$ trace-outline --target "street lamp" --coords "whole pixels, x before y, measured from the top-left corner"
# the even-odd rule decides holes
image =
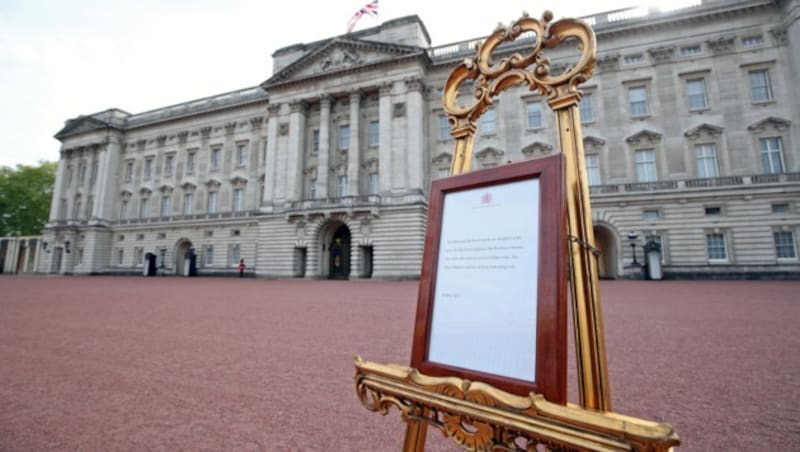
[[[637,262],[635,250],[636,245],[636,241],[638,237],[637,233],[633,231],[632,231],[627,234],[628,239],[631,241],[630,245],[632,249],[633,259],[633,261],[631,265],[632,267],[639,266],[641,265]]]

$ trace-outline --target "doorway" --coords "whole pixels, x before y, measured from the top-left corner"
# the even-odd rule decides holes
[[[350,270],[350,257],[351,235],[349,228],[345,225],[340,225],[334,232],[329,245],[329,279],[336,279],[343,280],[349,278]]]
[[[186,275],[186,255],[193,247],[192,243],[187,239],[182,239],[178,241],[176,246],[174,255],[175,263],[176,275],[181,276]]]
[[[600,279],[616,279],[618,266],[617,257],[617,242],[611,229],[603,225],[598,225],[594,226],[595,245],[600,252],[598,259],[598,274]]]

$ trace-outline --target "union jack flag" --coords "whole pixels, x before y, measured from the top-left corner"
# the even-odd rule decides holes
[[[358,10],[348,22],[347,33],[350,33],[360,18],[365,15],[371,16],[378,17],[378,0],[373,0]]]

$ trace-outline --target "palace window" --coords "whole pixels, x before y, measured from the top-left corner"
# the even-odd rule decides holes
[[[171,195],[165,195],[161,197],[160,216],[163,217],[167,217],[171,215],[172,206],[171,205]]]
[[[214,191],[208,192],[207,203],[207,213],[212,214],[217,213],[218,199],[218,192]]]
[[[643,218],[645,219],[652,220],[659,219],[660,217],[660,211],[657,209],[646,209],[644,210],[643,211]]]
[[[149,198],[141,198],[140,203],[139,219],[144,219],[149,217]]]
[[[129,219],[128,218],[128,211],[129,201],[127,200],[123,200],[121,201],[120,210],[120,219],[125,220]]]
[[[343,125],[339,127],[339,135],[338,150],[348,150],[350,143],[350,130],[349,125]]]
[[[646,87],[642,86],[638,86],[634,87],[631,87],[628,92],[628,97],[631,116],[638,117],[647,116],[649,111],[648,109],[647,92]]]
[[[59,219],[63,220],[66,219],[67,215],[67,200],[65,199],[61,199],[59,205]]]
[[[84,185],[86,180],[87,169],[87,165],[84,164],[80,166],[79,179],[79,185]]]
[[[742,37],[741,42],[743,47],[754,47],[762,45],[764,42],[763,35],[755,35],[753,36]]]
[[[762,168],[765,174],[775,174],[782,173],[784,169],[782,154],[782,137],[768,137],[759,139]]]
[[[205,265],[208,266],[212,266],[213,264],[214,253],[214,249],[213,245],[206,245],[205,252]]]
[[[379,121],[370,121],[368,124],[368,147],[379,147],[379,137],[380,139],[379,130]]]
[[[185,193],[183,197],[183,215],[189,215],[193,214],[194,201],[193,198],[193,193]]]
[[[314,129],[312,133],[312,147],[311,151],[313,155],[314,155],[318,154],[320,146],[320,130],[318,129]]]
[[[589,186],[596,185],[601,185],[601,177],[599,165],[599,154],[585,154],[585,160]]]
[[[652,149],[635,150],[635,158],[637,181],[640,182],[651,182],[656,181],[657,178],[655,162],[655,151]]]
[[[761,69],[757,70],[749,71],[749,76],[751,99],[754,102],[767,102],[772,100],[773,96],[769,73],[768,69]]]
[[[346,196],[347,192],[348,180],[346,175],[340,175],[342,176],[338,176],[337,183],[337,195],[338,197],[342,197]]]
[[[790,213],[789,204],[785,203],[777,203],[771,205],[771,209],[772,213],[777,214],[786,214]]]
[[[161,269],[166,267],[166,262],[167,248],[165,247],[160,247],[158,250],[158,265]]]
[[[379,191],[378,182],[378,172],[373,172],[368,174],[368,195],[377,195]]]
[[[438,141],[448,141],[451,137],[450,132],[451,128],[447,116],[441,113],[438,117],[439,122],[438,137]]]
[[[705,216],[721,216],[722,214],[722,208],[719,206],[712,206],[708,207],[705,207],[704,210]]]
[[[130,161],[126,162],[124,177],[124,181],[127,182],[131,182],[133,177],[134,162],[132,161]]]
[[[310,199],[315,199],[316,197],[316,186],[317,180],[315,179],[310,179],[308,183],[307,194],[307,198]]]
[[[238,244],[234,244],[230,245],[230,265],[238,265],[239,262],[241,258],[240,245]]]
[[[123,265],[124,259],[124,249],[118,249],[117,252],[117,265],[119,266]]]
[[[701,110],[707,108],[707,100],[705,79],[701,78],[696,79],[690,79],[686,81],[687,97],[688,105],[690,110]]]
[[[526,104],[527,122],[527,128],[532,129],[540,128],[543,126],[542,119],[542,107],[541,102],[530,102]]]
[[[240,188],[233,189],[233,210],[236,212],[240,212],[244,210],[244,189]]]
[[[76,219],[80,218],[81,214],[81,210],[82,204],[80,195],[76,196],[75,201],[73,207],[73,213],[72,217]]]
[[[706,242],[708,259],[714,261],[727,261],[728,258],[726,241],[726,237],[724,233],[710,233],[706,235]]]
[[[139,267],[143,266],[144,260],[144,255],[143,248],[141,247],[135,247],[134,250],[134,265]]]
[[[680,48],[680,55],[683,57],[687,57],[694,56],[702,54],[702,50],[700,45],[693,45],[689,46],[684,46]]]
[[[796,243],[793,231],[774,231],[774,239],[777,259],[796,259],[797,257]]]
[[[238,144],[236,151],[236,166],[242,166],[246,165],[247,157],[247,144]]]
[[[594,121],[592,101],[592,94],[588,93],[583,95],[579,104],[580,115],[582,123],[589,123]]]
[[[174,169],[174,157],[173,155],[169,155],[165,157],[164,174],[164,175],[168,177],[173,175]]]
[[[186,168],[187,174],[193,174],[195,170],[196,156],[196,151],[189,151],[187,154],[187,159]]]
[[[146,159],[145,160],[144,173],[143,178],[144,176],[144,180],[148,180],[152,177],[153,167],[153,159],[154,158],[150,157]]]
[[[625,55],[623,58],[623,63],[626,65],[635,65],[644,63],[644,58],[642,54],[628,54],[630,55]]]
[[[485,111],[481,117],[480,128],[482,135],[495,135],[497,131],[496,112],[495,108],[490,108]]]
[[[707,143],[705,144],[699,144],[695,145],[695,149],[697,169],[697,177],[704,178],[718,177],[718,168],[715,143]]]
[[[210,163],[211,169],[212,171],[219,170],[221,161],[221,149],[216,148],[218,149],[212,149],[211,152],[211,159]]]
[[[67,182],[67,186],[69,186],[72,184],[73,176],[73,168],[71,165],[67,167],[67,178],[66,176]]]

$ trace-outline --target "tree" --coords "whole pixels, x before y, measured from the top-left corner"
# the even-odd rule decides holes
[[[4,166],[0,167],[0,236],[40,235],[43,226],[48,220],[57,164],[53,162],[40,162],[39,166],[18,165],[14,168]]]

